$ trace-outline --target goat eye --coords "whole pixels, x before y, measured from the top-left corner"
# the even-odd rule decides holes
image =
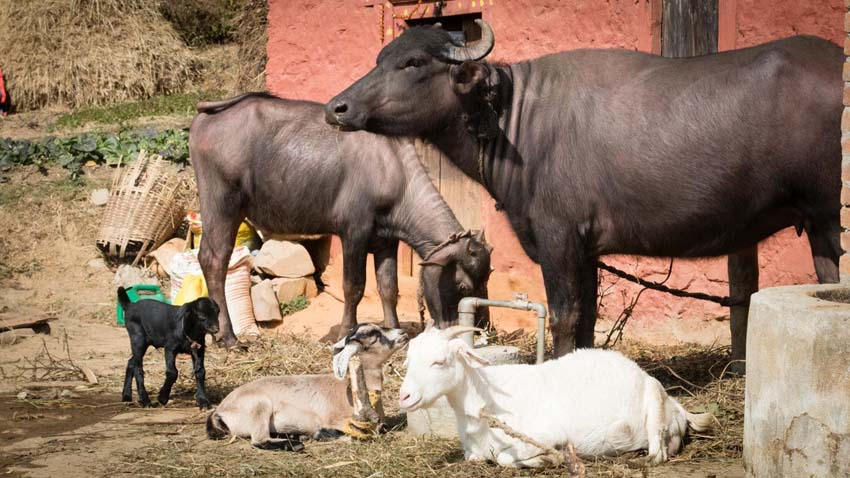
[[[446,362],[443,360],[439,361],[435,361],[430,365],[433,367],[442,367],[444,366]]]

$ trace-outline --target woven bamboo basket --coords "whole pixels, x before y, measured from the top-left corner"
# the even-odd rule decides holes
[[[176,197],[180,185],[179,178],[171,169],[169,163],[160,156],[141,151],[136,161],[125,168],[118,168],[114,177],[109,198],[97,238],[97,245],[108,256],[121,259],[135,255],[133,265],[137,264],[141,257],[157,248],[172,236],[185,214],[185,209]]]

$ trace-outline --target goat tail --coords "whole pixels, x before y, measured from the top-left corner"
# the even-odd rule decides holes
[[[697,432],[704,432],[713,429],[717,422],[716,418],[711,412],[701,413],[694,413],[686,412],[685,414],[689,428]]]
[[[119,287],[117,291],[118,301],[122,308],[126,311],[128,307],[131,303],[131,301],[124,287]]]
[[[687,411],[681,404],[674,400],[675,405],[686,419],[688,428],[696,432],[704,432],[712,429],[719,423],[716,417],[711,412],[699,413],[692,413]]]
[[[206,430],[208,438],[214,440],[219,440],[224,438],[229,434],[229,429],[222,419],[220,415],[214,411],[207,417],[206,426]]]

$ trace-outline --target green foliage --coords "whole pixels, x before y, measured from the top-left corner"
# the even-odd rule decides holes
[[[234,35],[233,20],[237,13],[236,0],[160,0],[160,11],[165,19],[169,21],[188,46],[195,47],[230,42]]]
[[[55,163],[70,171],[72,177],[77,177],[80,173],[83,165],[90,160],[98,164],[113,165],[133,161],[141,150],[161,155],[164,159],[180,163],[187,163],[189,158],[188,149],[188,133],[182,130],[170,130],[158,131],[151,129],[125,130],[116,133],[106,133],[102,134],[86,133],[65,138],[48,137],[33,141],[25,140],[0,139],[0,167],[11,165],[35,165],[43,169],[48,163]]]
[[[309,306],[309,302],[305,295],[300,295],[291,301],[284,303],[279,304],[281,313],[284,317],[295,313],[305,309]]]
[[[221,98],[225,93],[220,91],[209,92],[155,96],[142,101],[122,103],[103,107],[88,108],[65,114],[59,117],[51,126],[53,130],[76,127],[88,123],[121,124],[144,116],[193,116],[196,112],[196,106],[199,101]]]

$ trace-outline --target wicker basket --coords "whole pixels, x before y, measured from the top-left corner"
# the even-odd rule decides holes
[[[181,183],[168,162],[158,155],[148,155],[145,151],[141,151],[136,161],[127,167],[116,171],[106,209],[97,239],[97,245],[106,255],[120,259],[135,255],[133,265],[137,264],[140,258],[160,245],[173,235],[185,213],[185,209],[175,196]]]

